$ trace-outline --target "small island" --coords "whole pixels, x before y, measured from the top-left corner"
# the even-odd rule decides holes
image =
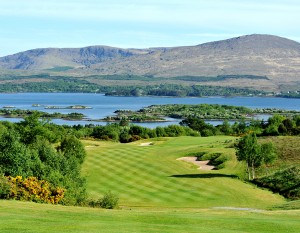
[[[113,122],[115,122],[125,120],[129,122],[164,122],[168,121],[162,116],[159,116],[150,114],[142,113],[137,111],[125,110],[115,110],[117,111],[113,112],[117,114],[114,116],[108,116],[102,119],[102,121]]]
[[[46,112],[29,110],[15,109],[0,109],[0,116],[1,116],[5,118],[23,118],[31,115],[35,113],[39,114],[40,118],[58,119],[71,120],[81,120],[85,119],[85,115],[81,113],[74,112],[65,114],[56,112],[52,113],[48,113]]]
[[[300,114],[300,111],[278,109],[274,108],[252,109],[241,106],[236,106],[213,104],[197,104],[193,105],[189,104],[169,104],[165,105],[152,105],[141,109],[137,111],[127,110],[117,110],[113,113],[117,114],[114,116],[109,116],[101,120],[110,122],[117,121],[126,120],[130,122],[155,122],[168,121],[164,118],[184,119],[190,117],[196,117],[205,120],[250,120],[256,116],[263,115],[269,115],[278,114],[286,116],[292,116]]]
[[[3,106],[4,109],[8,109],[15,108],[15,106]]]
[[[116,110],[114,115],[99,119],[88,119],[83,113],[75,112],[66,114],[57,112],[49,113],[41,111],[25,110],[10,108],[0,109],[0,116],[7,118],[23,118],[30,115],[35,112],[38,112],[41,118],[75,120],[83,120],[107,122],[123,122],[123,121],[135,123],[139,123],[143,122],[147,123],[156,122],[168,122],[167,118],[181,119],[185,119],[189,117],[195,117],[204,120],[230,120],[235,121],[244,120],[248,121],[260,115],[270,115],[279,114],[288,117],[292,117],[296,115],[300,115],[300,111],[292,110],[287,110],[272,108],[252,109],[241,106],[236,106],[213,104],[169,104],[165,105],[152,105],[136,111],[130,110]],[[65,107],[49,106],[45,109],[78,109],[82,110],[92,108],[84,106],[76,105]]]
[[[86,109],[92,109],[92,107],[80,105],[74,105],[72,106],[63,107],[59,106],[46,106],[45,109],[81,109],[79,110]]]

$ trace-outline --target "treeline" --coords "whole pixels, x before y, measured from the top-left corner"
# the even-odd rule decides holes
[[[148,84],[152,82],[163,82],[157,78],[151,77],[123,75],[101,76],[74,77],[64,76],[51,76],[48,74],[38,74],[40,75],[16,76],[4,76],[0,77],[3,82],[0,87],[0,92],[5,92],[9,93],[16,92],[47,92],[98,93],[105,93],[106,95],[119,96],[170,96],[183,97],[188,96],[192,97],[213,96],[237,96],[260,95],[265,95],[265,92],[243,88],[228,87],[201,85],[162,84]],[[101,85],[101,80],[120,80],[120,85]],[[144,84],[135,85],[135,84],[130,85],[121,82],[126,80],[144,82]],[[191,77],[177,77],[173,79],[171,78],[165,80],[173,80],[174,83],[177,80],[186,79]],[[220,80],[228,77],[216,77]],[[31,78],[33,82],[28,82]],[[28,80],[25,83],[24,80]],[[227,78],[232,78],[231,76]]]
[[[89,93],[98,92],[99,86],[79,78],[59,76],[51,76],[44,74],[45,75],[40,75],[24,76],[11,79],[7,82],[2,83],[0,87],[0,92],[12,93],[15,92],[55,92],[78,93]],[[22,82],[22,79],[40,79],[39,83],[34,80],[31,82],[25,81],[27,82]],[[5,80],[9,80],[6,77]]]
[[[248,75],[219,75],[215,77],[199,76],[184,76],[174,77],[170,79],[175,80],[191,81],[195,82],[216,82],[225,81],[229,79],[241,79],[260,80],[268,80],[270,79],[266,76]]]
[[[161,85],[141,86],[114,87],[116,88],[111,91],[104,93],[109,96],[161,96],[184,97],[194,97],[215,96],[240,96],[259,95],[263,95],[267,94],[261,91],[260,91],[243,88],[226,87],[218,86],[196,85],[189,86],[185,86],[177,84],[159,84]]]
[[[300,98],[300,92],[298,91],[294,91],[296,92],[290,92],[278,94],[276,95],[277,97],[288,98]]]
[[[187,126],[196,131],[200,133],[201,136],[210,136],[222,134],[229,135],[233,135],[237,136],[244,135],[248,133],[254,133],[258,136],[277,136],[281,135],[285,136],[290,135],[300,135],[300,116],[296,115],[290,118],[285,116],[275,114],[266,121],[255,120],[253,119],[248,122],[241,120],[231,125],[226,119],[221,125],[213,126],[208,124],[202,119],[195,117],[191,116],[181,121],[179,125]]]

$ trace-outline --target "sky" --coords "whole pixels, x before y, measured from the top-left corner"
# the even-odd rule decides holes
[[[125,48],[167,47],[193,45],[250,34],[270,34],[285,37],[300,42],[300,0],[182,0],[0,0],[0,57],[31,49],[52,47],[67,48],[81,47],[93,45],[104,45]]]

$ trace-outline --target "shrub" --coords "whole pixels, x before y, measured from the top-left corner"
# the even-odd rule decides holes
[[[225,163],[228,159],[229,158],[225,155],[221,153],[212,153],[198,152],[197,159],[198,161],[209,160],[209,165],[215,166],[216,169],[221,169],[225,167]]]
[[[118,203],[119,199],[118,196],[109,191],[108,191],[99,202],[100,207],[107,209],[113,209],[118,207]]]
[[[9,196],[11,188],[11,186],[6,177],[2,175],[0,177],[0,198],[3,199],[7,199]]]
[[[291,199],[300,199],[300,169],[294,166],[289,168],[288,168],[277,172],[271,175],[265,176],[254,180],[253,182],[259,186],[267,188],[284,196]]]

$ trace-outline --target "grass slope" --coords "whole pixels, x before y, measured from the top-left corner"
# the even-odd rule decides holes
[[[97,142],[85,141],[86,147],[88,154],[83,171],[87,175],[88,183],[88,190],[91,196],[95,198],[101,197],[108,190],[118,194],[120,198],[120,206],[124,207],[179,208],[201,208],[225,206],[259,208],[265,208],[283,203],[283,198],[270,192],[259,189],[252,185],[243,182],[236,177],[241,174],[241,164],[234,160],[234,148],[227,148],[225,141],[232,140],[236,138],[220,136],[204,138],[198,137],[184,137],[163,139],[153,142],[153,146],[140,146],[141,141],[129,144],[125,144],[106,142]],[[189,153],[198,151],[217,152],[224,153],[231,157],[231,161],[227,162],[227,168],[217,171],[200,171],[193,165],[189,163],[176,160],[177,158],[185,156]]]
[[[120,233],[151,232],[155,233],[159,232],[163,233],[170,232],[178,233],[185,232],[193,233],[200,232],[213,233],[217,232],[228,233],[252,233],[256,232],[265,233],[265,232],[280,233],[284,232],[295,233],[299,232],[300,226],[300,210],[288,211],[277,211],[251,212],[247,211],[195,209],[177,211],[175,210],[147,210],[143,209],[139,210],[108,210],[77,207],[54,206],[52,205],[0,200],[0,233],[28,232],[32,233],[36,232],[40,233],[47,232],[67,232],[78,233],[89,232]]]
[[[278,160],[276,162],[273,166],[278,169],[283,167],[292,166],[299,166],[300,168],[300,137],[298,136],[278,136],[276,137],[266,137],[265,139],[261,139],[262,142],[271,142],[275,145],[277,152],[278,156]]]

